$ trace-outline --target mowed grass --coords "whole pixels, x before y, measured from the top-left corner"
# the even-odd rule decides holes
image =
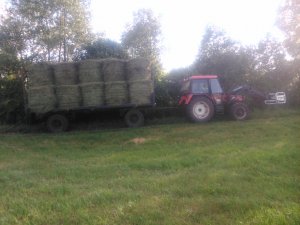
[[[0,141],[0,225],[21,224],[45,225],[72,224],[145,224],[162,225],[205,224],[287,225],[300,225],[300,110],[292,113],[275,114],[268,113],[244,122],[226,121],[215,121],[205,124],[192,124],[183,122],[176,124],[148,126],[144,128],[72,132],[57,135],[49,134],[1,134]]]

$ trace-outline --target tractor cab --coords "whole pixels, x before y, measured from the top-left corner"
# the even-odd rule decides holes
[[[184,80],[181,89],[181,98],[179,102],[179,105],[188,105],[193,98],[202,96],[208,98],[214,105],[219,106],[220,110],[222,111],[224,107],[223,108],[224,99],[225,101],[225,96],[223,92],[223,90],[219,82],[218,77],[217,75],[196,75],[188,78]]]
[[[183,83],[181,91],[184,92],[188,92],[198,94],[220,93],[223,93],[223,91],[218,80],[218,76],[216,75],[199,75],[195,76],[192,76],[184,80]]]

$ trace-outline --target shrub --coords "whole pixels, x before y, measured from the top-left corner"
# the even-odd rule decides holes
[[[0,79],[0,121],[3,123],[15,123],[24,120],[24,102],[23,87],[23,83],[21,79],[19,78],[15,79],[4,78]]]

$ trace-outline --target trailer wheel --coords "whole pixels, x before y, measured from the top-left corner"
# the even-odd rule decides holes
[[[49,116],[47,120],[47,127],[48,131],[53,132],[51,133],[56,133],[63,132],[67,130],[69,126],[69,121],[66,116],[59,114],[56,114]]]
[[[194,98],[187,107],[187,114],[189,118],[192,122],[206,122],[210,120],[211,120],[214,115],[214,108],[212,102],[208,99],[204,97],[197,97],[199,98]]]
[[[143,113],[139,110],[135,109],[131,109],[126,113],[124,118],[125,122],[128,127],[140,127],[144,125],[144,117]]]
[[[230,108],[230,114],[233,119],[241,121],[242,120],[246,120],[249,116],[250,111],[249,110],[248,106],[244,103],[237,103],[233,104]]]

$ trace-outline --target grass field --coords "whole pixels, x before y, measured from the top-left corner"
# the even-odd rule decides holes
[[[136,129],[107,129],[103,131],[75,131],[58,135],[33,133],[29,134],[1,134],[0,141],[0,224],[44,225],[73,224],[113,224],[128,225],[151,224],[156,225],[213,224],[227,225],[231,224],[262,225],[300,225],[300,111],[290,111],[286,113],[266,113],[244,122],[222,120],[204,124],[191,124],[183,121],[177,124],[152,125]]]

